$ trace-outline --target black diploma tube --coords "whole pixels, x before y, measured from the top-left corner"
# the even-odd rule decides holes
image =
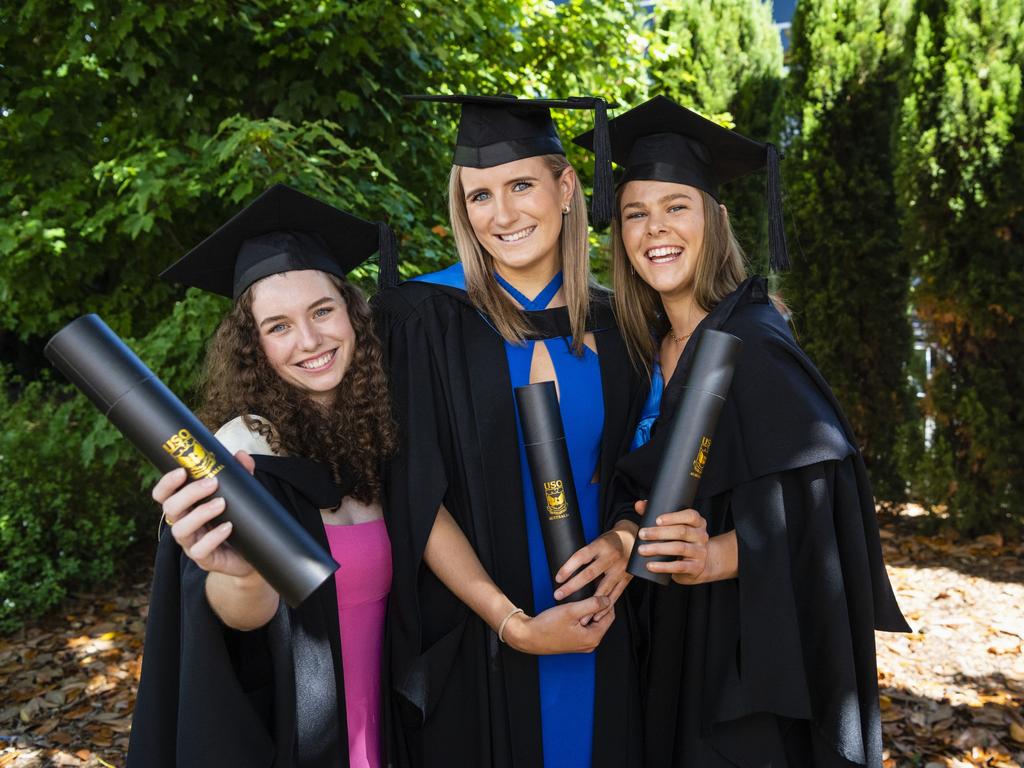
[[[52,337],[43,353],[162,473],[183,466],[193,479],[216,476],[219,485],[215,496],[225,499],[225,509],[219,517],[234,524],[230,541],[292,608],[297,606],[340,567],[259,482],[248,473],[187,407],[168,388],[97,315],[89,314],[74,320]]]
[[[536,503],[553,589],[558,587],[555,574],[572,555],[586,544],[556,390],[554,382],[548,381],[515,388],[515,394]],[[590,583],[575,593],[564,598],[560,603],[582,600],[594,595],[594,584]]]
[[[659,515],[687,508],[692,505],[708,456],[717,422],[729,389],[742,341],[738,338],[722,331],[704,330],[701,334],[679,407],[670,423],[663,426],[668,430],[667,443],[655,477],[641,527],[655,527]],[[631,574],[665,586],[671,582],[670,574],[650,572],[646,566],[648,562],[669,562],[677,558],[670,556],[641,556],[637,548],[644,542],[638,538],[626,570]]]

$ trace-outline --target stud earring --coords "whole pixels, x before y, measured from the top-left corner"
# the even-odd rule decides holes
[[[561,211],[563,215],[568,215],[570,212],[570,206],[567,204],[562,207]]]

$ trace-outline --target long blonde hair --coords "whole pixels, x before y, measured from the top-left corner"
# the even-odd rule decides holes
[[[650,374],[660,339],[667,329],[659,294],[638,276],[630,263],[623,244],[620,218],[616,215],[611,223],[612,263],[615,313],[634,367]],[[747,277],[746,258],[732,228],[730,220],[715,198],[703,190],[699,190],[702,199],[704,214],[703,242],[698,256],[693,291],[695,301],[702,310],[709,312],[726,296],[738,287]],[[620,208],[621,187],[615,205]]]
[[[465,272],[467,292],[472,302],[490,318],[501,335],[511,343],[522,344],[530,329],[522,312],[501,288],[493,275],[493,258],[482,246],[474,233],[469,219],[461,177],[462,166],[454,165],[450,173],[448,194],[450,219],[457,250]],[[589,264],[588,220],[584,197],[577,178],[569,205],[569,213],[564,215],[559,240],[563,277],[563,291],[569,316],[574,352],[582,354],[591,291],[598,287],[590,275]],[[571,166],[564,156],[556,154],[540,156],[556,179]]]

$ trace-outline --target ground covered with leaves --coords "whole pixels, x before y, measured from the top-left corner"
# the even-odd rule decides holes
[[[877,633],[879,678],[885,741],[889,754],[888,766],[1021,768],[1024,764],[1024,624],[1024,545],[1007,543],[999,534],[964,541],[951,532],[928,537],[914,534],[911,520],[902,518],[882,529],[887,566],[901,606],[916,633],[908,634]]]
[[[947,531],[930,537],[915,533],[913,517],[884,520],[882,534],[889,571],[903,611],[916,631],[910,635],[878,633],[878,661],[887,768],[969,768],[1024,768],[1024,547],[996,535],[967,540]],[[123,767],[139,673],[148,594],[148,579],[107,593],[75,596],[63,612],[0,642],[0,768],[26,768],[37,766]]]

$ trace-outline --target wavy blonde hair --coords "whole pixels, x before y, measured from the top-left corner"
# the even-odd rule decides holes
[[[367,504],[381,498],[380,466],[397,446],[396,429],[391,412],[381,346],[377,338],[370,308],[357,287],[333,275],[327,275],[340,293],[356,337],[352,360],[338,388],[332,405],[326,408],[313,401],[307,394],[282,379],[273,369],[260,344],[259,333],[252,311],[253,285],[241,294],[218,327],[207,353],[201,388],[202,403],[197,414],[212,430],[241,415],[247,426],[263,435],[273,450],[316,460],[328,467],[337,481],[345,470],[355,473],[353,497]],[[255,414],[269,421],[250,419]]]
[[[629,261],[623,242],[620,217],[615,216],[611,227],[612,263],[615,313],[633,365],[650,375],[660,340],[668,330],[659,294],[638,276]],[[702,198],[704,217],[703,243],[698,255],[693,291],[695,300],[702,310],[709,312],[726,296],[738,287],[747,277],[746,256],[735,235],[728,216],[714,197],[702,190],[698,190]],[[616,210],[621,205],[621,187],[616,197]]]
[[[502,289],[494,277],[493,257],[484,249],[475,234],[469,219],[461,177],[462,166],[455,165],[450,172],[448,190],[450,219],[457,250],[465,272],[467,292],[474,305],[490,318],[501,335],[511,343],[522,343],[530,330],[523,313]],[[576,354],[582,354],[591,293],[602,289],[591,276],[589,266],[588,218],[584,197],[577,177],[569,206],[569,214],[564,214],[559,242],[563,276],[563,292],[566,302],[573,339],[573,349]],[[540,156],[556,180],[571,166],[566,157],[556,154]]]

